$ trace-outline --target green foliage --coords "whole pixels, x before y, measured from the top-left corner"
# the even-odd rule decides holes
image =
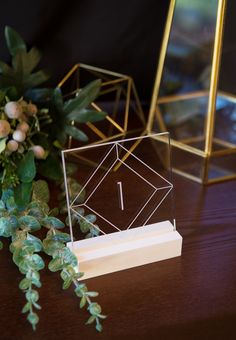
[[[49,77],[48,73],[43,70],[38,71],[32,74],[32,72],[37,66],[41,58],[39,51],[33,47],[27,52],[26,44],[24,42],[22,38],[12,27],[6,26],[5,31],[5,37],[8,49],[12,57],[12,67],[1,61],[0,62],[0,84],[1,88],[7,88],[14,87],[17,92],[19,98],[27,89],[35,87],[46,81]]]
[[[80,308],[83,308],[87,303],[87,310],[91,315],[86,323],[89,324],[95,322],[96,324],[96,328],[98,331],[102,331],[102,326],[100,320],[106,318],[106,316],[102,314],[102,310],[100,305],[96,302],[92,302],[90,298],[99,296],[97,292],[89,291],[86,285],[78,281],[84,274],[77,271],[78,265],[77,258],[65,245],[63,240],[56,238],[56,247],[55,244],[55,236],[63,234],[52,226],[50,230],[48,231],[47,236],[43,243],[45,252],[51,256],[52,260],[50,261],[48,266],[49,270],[53,272],[60,271],[60,275],[63,281],[63,289],[68,289],[72,284],[75,286],[74,291],[76,295],[80,298]],[[66,236],[64,234],[63,238]]]
[[[46,177],[54,181],[61,181],[63,177],[63,174],[61,165],[59,159],[53,155],[49,154],[47,158],[46,159],[39,162],[38,167],[38,173],[45,177]]]
[[[96,80],[77,92],[77,96],[73,99],[64,102],[60,89],[38,89],[33,88],[48,78],[47,74],[43,71],[32,73],[40,61],[41,56],[37,49],[33,48],[28,51],[25,43],[19,34],[10,27],[6,27],[5,36],[8,48],[12,58],[11,67],[0,60],[0,108],[2,119],[9,121],[11,129],[7,138],[0,139],[0,191],[2,195],[0,202],[0,238],[10,238],[10,249],[13,261],[23,276],[19,284],[19,288],[25,295],[26,302],[21,312],[27,314],[27,319],[35,330],[39,320],[37,312],[42,307],[38,304],[39,296],[38,289],[42,285],[39,272],[45,267],[44,260],[39,253],[43,252],[51,258],[48,267],[51,272],[60,271],[60,275],[63,281],[63,289],[67,289],[73,284],[75,288],[75,293],[80,299],[80,308],[86,306],[90,316],[87,322],[89,324],[95,322],[97,331],[102,331],[100,320],[106,318],[101,313],[101,308],[96,302],[92,302],[91,298],[96,297],[98,293],[89,291],[85,284],[77,281],[83,274],[78,272],[78,263],[77,258],[65,244],[71,240],[70,235],[61,231],[65,226],[63,222],[56,217],[58,209],[50,210],[48,205],[49,199],[49,190],[47,182],[41,179],[35,180],[36,173],[60,183],[62,179],[62,170],[59,159],[59,151],[69,135],[81,141],[87,141],[87,136],[73,123],[82,124],[89,122],[96,122],[105,118],[105,113],[94,110],[91,104],[99,93],[101,82]],[[76,220],[80,225],[81,231],[91,237],[99,234],[99,228],[95,225],[96,217],[91,214],[85,216],[83,211],[82,218]],[[21,122],[28,123],[28,131],[24,140],[18,143],[18,149],[14,151],[5,145]],[[23,111],[19,119],[10,119],[5,111],[5,104],[9,101],[17,100]],[[37,160],[42,156],[30,150],[32,145],[38,145],[44,148],[49,155],[43,160]],[[71,179],[71,188],[75,197],[81,189],[81,185],[75,180]],[[47,229],[47,236],[43,241],[34,234],[43,227]],[[20,97],[25,93],[41,105],[37,107],[26,102],[24,97]],[[83,202],[86,192],[82,191],[76,202]],[[72,165],[70,170],[72,175],[76,167]],[[0,240],[0,249],[4,246]]]
[[[56,139],[57,138],[61,145],[64,145],[66,141],[67,135],[69,135],[76,139],[80,141],[86,142],[88,139],[84,132],[75,126],[71,126],[73,121],[79,123],[95,122],[105,119],[106,113],[101,111],[101,112],[95,110],[89,106],[94,100],[97,96],[100,90],[101,82],[100,80],[95,80],[79,91],[76,97],[64,102],[61,91],[58,87],[54,91],[52,101],[53,101],[52,112],[53,112],[54,120],[58,122],[55,126]]]
[[[32,182],[36,174],[36,169],[35,164],[33,151],[28,151],[26,155],[23,157],[18,165],[17,172],[18,178],[24,183],[28,183]]]
[[[49,202],[50,195],[48,185],[46,181],[42,180],[38,180],[33,183],[33,187],[32,200],[35,201],[41,201],[47,203]]]

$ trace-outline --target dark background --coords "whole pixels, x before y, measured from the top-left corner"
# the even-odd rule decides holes
[[[1,3],[0,18],[0,60],[10,61],[4,38],[4,26],[9,25],[18,31],[26,41],[29,47],[35,44],[43,53],[42,66],[46,66],[52,74],[49,84],[54,86],[75,63],[81,62],[130,75],[134,78],[141,99],[148,103],[150,99],[152,90],[166,16],[169,4],[168,0],[161,1],[153,0],[102,0],[98,1],[78,0],[59,0],[55,1],[43,0],[18,0]]]

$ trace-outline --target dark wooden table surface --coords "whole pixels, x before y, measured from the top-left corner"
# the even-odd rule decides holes
[[[168,260],[92,279],[87,281],[89,288],[100,292],[98,300],[109,317],[104,323],[104,330],[102,334],[97,333],[93,327],[84,325],[87,315],[86,310],[79,311],[79,303],[72,290],[65,291],[61,290],[61,280],[57,273],[51,273],[45,270],[42,273],[43,286],[40,290],[40,302],[43,308],[39,313],[40,317],[40,322],[35,334],[20,312],[24,302],[24,297],[17,287],[21,277],[12,261],[6,244],[0,255],[0,340],[11,339],[78,339],[82,340],[105,339],[152,339],[197,339],[236,339],[236,181],[204,187],[176,176],[175,181],[177,227],[184,239],[182,257]]]

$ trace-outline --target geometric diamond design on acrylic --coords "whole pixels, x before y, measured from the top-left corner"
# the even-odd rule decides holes
[[[143,140],[147,142],[148,136],[141,137],[101,144],[100,146],[106,146],[106,152],[86,179],[77,195],[72,199],[68,198],[68,209],[82,219],[84,219],[83,214],[79,213],[83,210],[88,214],[95,214],[99,219],[99,229],[102,234],[105,234],[116,231],[120,231],[147,225],[154,214],[155,214],[165,201],[173,188],[173,184],[160,173],[156,169],[156,162],[152,162],[155,166],[149,164],[143,159],[142,155],[147,152],[150,147],[145,146],[144,150],[139,154],[134,151]],[[86,147],[62,151],[65,154],[82,150],[86,150]],[[83,202],[79,199],[82,193],[86,193]],[[153,151],[150,156],[154,158],[158,155]],[[90,150],[99,146],[89,146]],[[134,148],[135,143],[139,144]],[[151,141],[155,141],[154,136]],[[90,222],[93,227],[97,227]]]

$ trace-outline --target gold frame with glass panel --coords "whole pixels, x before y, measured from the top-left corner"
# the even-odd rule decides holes
[[[147,132],[160,131],[170,131],[173,150],[173,171],[198,182],[206,184],[236,178],[235,164],[236,160],[236,98],[232,72],[229,66],[235,52],[232,33],[233,18],[232,13],[236,6],[232,0],[227,2],[226,7],[226,0],[171,0],[164,35],[153,92],[147,127]]]

